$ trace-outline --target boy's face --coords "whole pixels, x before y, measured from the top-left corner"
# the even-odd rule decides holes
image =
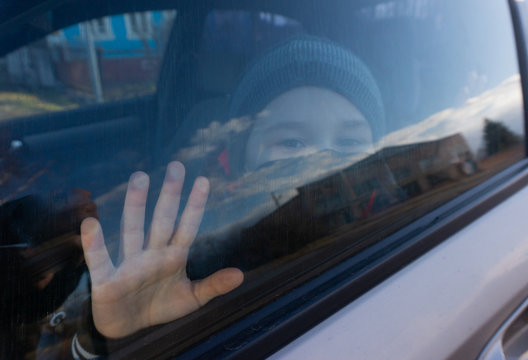
[[[247,171],[251,171],[268,162],[276,160],[308,155],[323,150],[333,150],[340,153],[353,154],[365,152],[372,146],[373,140],[371,127],[363,115],[349,100],[335,92],[324,88],[309,86],[295,88],[282,94],[270,102],[257,116],[247,142],[245,163]]]

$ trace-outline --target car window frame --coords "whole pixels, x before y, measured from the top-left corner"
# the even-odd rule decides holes
[[[327,270],[286,294],[276,301],[265,306],[241,320],[217,332],[209,341],[196,345],[179,346],[180,350],[193,348],[181,354],[181,358],[191,355],[207,356],[213,354],[220,354],[219,349],[224,348],[223,356],[238,358],[258,357],[272,353],[378,284],[389,276],[414,260],[486,212],[493,208],[528,184],[528,175],[523,175],[518,179],[505,185],[506,180],[522,173],[528,166],[526,158],[497,174],[466,193],[452,200],[385,239],[368,251]],[[519,5],[513,0],[509,0],[516,41],[523,94],[524,118],[525,130],[527,126],[528,100],[528,56]],[[156,354],[147,351],[155,346],[160,359],[166,351],[174,351],[175,347],[171,328],[161,327],[148,332],[152,335],[138,334],[149,339],[159,338],[144,348],[127,347],[127,353],[141,354],[145,358],[159,358]],[[367,266],[361,269],[357,268],[365,259],[374,260]],[[62,1],[50,1],[45,3],[53,6]],[[525,136],[525,153],[528,146],[528,138]],[[307,295],[316,292],[316,296],[307,299]],[[276,312],[280,316],[271,316]],[[155,97],[160,93],[157,89]]]

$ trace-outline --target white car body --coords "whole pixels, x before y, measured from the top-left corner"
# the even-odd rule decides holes
[[[475,359],[502,323],[528,296],[528,222],[525,217],[528,200],[528,188],[524,188],[365,294],[273,355],[270,359],[409,359],[417,360],[430,359]]]

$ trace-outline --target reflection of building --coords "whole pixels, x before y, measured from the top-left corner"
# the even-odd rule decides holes
[[[413,144],[391,147],[381,150],[381,155],[385,160],[391,171],[397,184],[405,191],[408,196],[413,196],[427,191],[437,184],[447,180],[456,180],[462,176],[472,174],[476,169],[476,161],[467,143],[461,134],[456,134],[438,140]]]
[[[327,234],[333,233],[336,228],[367,217],[371,214],[387,208],[401,201],[428,191],[444,182],[455,181],[465,176],[471,175],[476,169],[474,158],[465,140],[459,133],[445,138],[433,141],[385,148],[355,164],[321,180],[297,188],[298,195],[281,206],[254,226],[245,231],[247,237],[268,239],[272,236],[284,236],[284,231],[290,232],[290,244],[280,246],[282,250],[275,250],[289,252],[300,246]]]
[[[252,269],[270,261],[292,254],[314,241],[336,234],[339,229],[348,231],[368,226],[368,231],[376,231],[378,227],[387,228],[387,221],[392,222],[403,219],[401,213],[394,217],[372,218],[372,222],[363,220],[378,212],[404,202],[410,198],[432,190],[436,187],[456,181],[470,175],[476,170],[473,155],[465,140],[459,133],[439,140],[384,148],[354,164],[320,180],[296,187],[296,193],[293,197],[285,195],[289,200],[280,202],[282,193],[271,192],[271,199],[276,205],[275,210],[251,225],[231,231],[228,242],[222,242],[222,246],[214,236],[202,240],[198,252],[201,257],[195,259],[194,271],[199,271],[199,277],[225,266],[233,266],[245,269]],[[292,168],[297,165],[288,163]]]
[[[375,154],[332,176],[299,188],[299,198],[311,209],[310,213],[316,217],[325,217],[332,223],[337,221],[330,219],[338,214],[345,219],[364,218],[370,213],[386,208],[402,196],[408,198],[426,192],[435,186],[446,181],[458,179],[466,175],[472,174],[476,169],[476,163],[468,145],[460,133],[439,140],[427,142],[384,148]]]

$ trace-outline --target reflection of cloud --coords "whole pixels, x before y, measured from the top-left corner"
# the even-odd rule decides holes
[[[205,128],[198,129],[195,134],[190,140],[191,146],[183,148],[177,153],[176,158],[184,162],[197,159],[205,156],[218,149],[218,147],[226,144],[230,138],[232,138],[250,127],[252,121],[247,117],[241,117],[232,119],[222,125],[219,121],[214,121]]]
[[[209,145],[196,145],[184,148],[179,151],[175,157],[175,158],[184,162],[195,160],[202,157],[207,154],[211,153],[217,149],[217,146]]]
[[[419,123],[391,133],[385,136],[379,143],[379,148],[389,146],[436,140],[441,138],[459,133],[463,135],[474,153],[483,147],[482,136],[485,118],[504,123],[509,129],[518,134],[523,134],[523,118],[522,97],[520,81],[520,76],[517,74],[507,79],[496,87],[468,100],[460,108],[449,108],[432,115]]]
[[[479,74],[475,69],[469,73],[467,78],[466,83],[462,89],[462,95],[464,99],[475,94],[481,93],[483,89],[487,86],[488,80],[487,76],[484,74]]]

